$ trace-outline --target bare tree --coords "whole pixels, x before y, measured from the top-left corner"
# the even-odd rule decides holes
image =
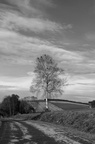
[[[61,94],[63,93],[63,89],[62,86],[65,86],[66,82],[66,79],[64,78],[62,78],[59,76],[64,74],[64,70],[63,69],[58,67],[58,65],[51,56],[47,55],[43,55],[41,56],[40,57],[36,59],[36,66],[34,71],[35,75],[35,78],[30,88],[30,91],[33,92],[38,92],[38,93],[43,91],[43,95],[45,96],[46,102],[46,109],[48,109],[48,98],[50,98],[55,95],[57,94]]]

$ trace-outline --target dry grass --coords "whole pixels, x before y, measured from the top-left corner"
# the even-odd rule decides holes
[[[43,121],[55,123],[60,124],[64,126],[68,126],[74,128],[75,128],[83,132],[92,133],[90,134],[95,134],[95,111],[91,110],[85,111],[85,110],[83,111],[71,111],[55,112],[51,112],[45,113],[41,116],[41,120]]]
[[[44,129],[43,130],[47,135],[47,132],[50,136],[54,135],[57,140],[58,137],[58,139],[62,138],[64,141],[64,139],[66,140],[66,137],[71,139],[78,142],[82,144],[95,144],[95,134],[91,134],[79,131],[79,130],[73,128],[67,127],[61,125],[57,125],[53,123],[51,123],[40,121],[33,121],[31,122],[27,121],[26,123],[28,122],[34,126],[34,125],[37,126],[37,125],[42,127],[44,127],[40,129],[40,130]],[[65,137],[63,136],[67,136]],[[70,144],[70,142],[68,143]],[[76,144],[76,142],[74,143]]]

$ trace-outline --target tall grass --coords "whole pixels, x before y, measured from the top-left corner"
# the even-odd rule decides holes
[[[91,110],[85,111],[86,110],[82,111],[70,111],[54,112],[44,113],[41,118],[42,121],[52,122],[55,123],[60,124],[64,126],[67,126],[75,128],[81,131],[90,133],[95,134],[95,111]]]

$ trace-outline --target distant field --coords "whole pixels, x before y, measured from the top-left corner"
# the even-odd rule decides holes
[[[65,110],[80,110],[89,109],[89,106],[84,104],[73,103],[67,102],[52,102],[54,105]]]
[[[86,110],[90,109],[88,104],[86,103],[75,102],[69,101],[71,102],[67,101],[58,100],[56,99],[57,100],[52,99],[54,100],[49,100],[49,109],[52,111],[69,110]],[[36,112],[40,112],[45,110],[45,100],[40,100],[36,101],[30,101],[30,103],[36,110]]]

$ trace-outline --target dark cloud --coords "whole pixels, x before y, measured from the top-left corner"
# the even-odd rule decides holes
[[[10,5],[8,4],[10,3],[6,0],[0,0],[0,4]]]
[[[3,0],[5,1],[1,0],[1,3],[8,5],[14,6],[18,8],[21,12],[27,16],[31,16],[42,17],[47,14],[45,12],[45,11],[47,7],[53,7],[54,5],[51,0],[46,1],[48,0]]]

